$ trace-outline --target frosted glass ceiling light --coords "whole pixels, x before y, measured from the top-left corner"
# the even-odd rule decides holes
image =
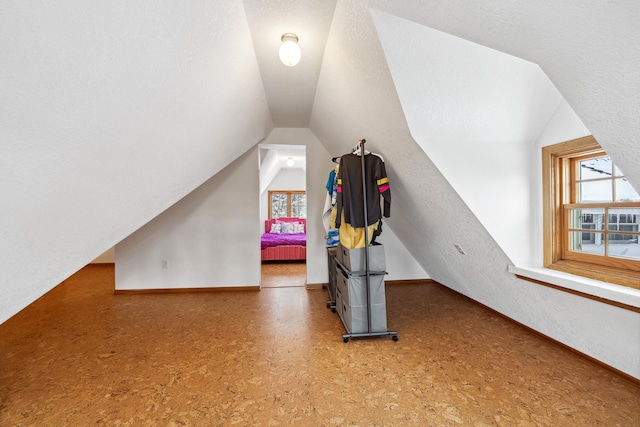
[[[279,56],[284,65],[289,66],[294,66],[298,64],[301,58],[301,50],[298,44],[298,37],[294,34],[290,33],[286,33],[281,36],[282,44],[279,50]]]
[[[294,164],[295,163],[293,157],[289,157],[286,162],[286,164],[290,167],[292,167]]]

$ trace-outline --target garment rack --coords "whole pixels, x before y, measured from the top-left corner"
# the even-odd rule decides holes
[[[355,152],[359,145],[361,161],[361,174],[363,190],[363,202],[365,244],[365,259],[365,278],[366,290],[367,312],[367,321],[368,331],[360,333],[349,333],[343,334],[343,341],[346,343],[352,337],[387,336],[391,336],[394,341],[398,340],[397,331],[384,331],[372,332],[371,311],[370,282],[369,253],[368,218],[367,208],[368,204],[367,197],[365,165],[365,145],[366,141],[364,138],[359,140],[359,144],[352,150]]]

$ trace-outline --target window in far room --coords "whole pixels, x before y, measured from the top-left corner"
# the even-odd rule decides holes
[[[268,192],[269,208],[269,219],[284,217],[306,218],[306,192],[303,191],[271,190]]]
[[[545,249],[544,257],[545,267],[640,289],[640,196],[613,161],[602,149],[593,137],[586,137],[543,148],[543,166]]]

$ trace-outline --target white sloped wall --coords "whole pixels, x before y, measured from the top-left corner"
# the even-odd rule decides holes
[[[0,323],[8,318],[193,190],[267,135],[271,127],[271,120],[241,0],[223,2],[193,1],[186,5],[178,2],[128,1],[91,2],[71,0],[52,3],[0,2],[0,198],[0,256],[4,263],[0,273]]]
[[[366,3],[375,9],[408,19],[426,26],[534,63],[539,65],[608,154],[614,157],[636,187],[640,187],[640,145],[637,140],[640,133],[640,73],[637,65],[640,60],[640,2],[633,0],[621,0],[614,2],[604,2],[596,0],[568,0],[557,4],[542,0],[520,0],[508,2],[497,0],[485,0],[481,2],[424,0],[407,0],[399,2],[384,0],[370,0]]]
[[[640,328],[636,313],[517,279],[506,270],[512,261],[452,185],[462,181],[486,195],[486,187],[501,191],[501,183],[495,181],[495,173],[459,176],[460,170],[443,168],[452,176],[446,176],[411,136],[405,118],[415,113],[424,121],[438,123],[448,117],[425,112],[425,104],[401,104],[381,46],[370,41],[381,36],[371,20],[362,18],[369,12],[366,1],[351,1],[338,3],[318,85],[310,128],[330,150],[349,146],[358,138],[367,137],[371,150],[381,153],[385,158],[392,185],[392,216],[388,222],[402,242],[433,279],[565,344],[633,376],[640,377],[640,349],[638,343]],[[520,164],[534,152],[538,134],[542,132],[545,121],[537,118],[538,133],[533,128],[504,150],[496,150],[489,141],[477,141],[479,153],[483,148],[508,162],[514,160]],[[511,169],[505,179],[516,180],[525,193],[536,187],[531,181],[533,161],[520,172]],[[529,112],[534,118],[545,112],[550,119],[559,103],[550,102],[548,111],[534,104]],[[453,68],[448,78],[439,82],[455,88],[466,83]],[[421,79],[431,79],[429,63],[423,63]],[[506,205],[499,194],[485,202]],[[474,117],[461,114],[459,122],[473,121]],[[466,251],[466,255],[459,254],[453,244],[458,244]],[[403,48],[416,48],[422,40],[414,41]],[[408,26],[401,25],[397,32],[410,31]],[[464,142],[463,134],[459,134],[455,143]],[[439,135],[442,144],[453,143]],[[424,103],[438,102],[440,99],[425,99]],[[493,112],[499,116],[502,110],[494,107]],[[523,200],[532,200],[526,193]],[[403,213],[394,217],[393,211]],[[428,140],[430,145],[440,142]],[[530,240],[522,244],[532,245]]]
[[[260,286],[260,243],[258,150],[255,146],[181,200],[121,242],[116,245],[116,290],[131,290]]]
[[[517,264],[528,264],[533,256],[531,228],[534,211],[530,202],[532,168],[539,165],[532,161],[532,144],[562,101],[562,97],[537,65],[392,15],[372,10],[372,15],[412,136],[512,261]]]

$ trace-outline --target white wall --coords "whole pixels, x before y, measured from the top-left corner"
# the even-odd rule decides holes
[[[534,256],[530,239],[533,211],[529,198],[532,169],[535,165],[531,158],[530,148],[562,100],[561,96],[537,65],[392,15],[373,10],[372,14],[412,136],[512,261],[517,264],[528,263]]]
[[[215,176],[209,181],[121,243],[116,246],[116,289],[135,289],[181,287],[256,286],[260,280],[260,249],[259,238],[264,226],[260,223],[259,166],[257,145],[250,152]],[[288,128],[275,128],[263,143],[269,144],[306,145],[307,160],[307,284],[327,283],[328,279],[324,231],[321,220],[326,180],[333,165],[329,154],[308,129]],[[168,269],[162,269],[162,259],[169,261]],[[235,210],[227,209],[228,204],[236,206]]]
[[[506,2],[499,0],[485,0],[481,2],[428,0],[395,2],[384,0],[368,0],[367,4],[378,9],[487,47],[524,59],[540,66],[607,153],[614,158],[636,188],[640,186],[640,146],[637,141],[640,130],[638,115],[640,108],[640,89],[637,65],[640,61],[640,2],[633,0],[619,0],[613,3],[596,0],[567,0],[551,5],[547,0],[521,0]],[[452,76],[456,76],[457,70],[452,70]]]
[[[260,286],[260,261],[259,192],[258,150],[255,146],[191,193],[127,238],[116,245],[116,290],[125,290],[169,288],[200,288]],[[163,259],[167,264],[163,269]]]
[[[0,257],[4,266],[0,271],[0,322],[3,322],[200,185],[268,134],[272,122],[241,0],[221,2],[194,0],[186,8],[178,2],[131,1],[88,2],[79,0],[52,3],[0,2],[0,199]]]
[[[383,218],[382,234],[376,238],[376,242],[381,243],[384,247],[387,274],[384,279],[388,281],[397,280],[405,280],[428,279],[429,275],[402,243],[395,234],[392,229],[385,223]]]

